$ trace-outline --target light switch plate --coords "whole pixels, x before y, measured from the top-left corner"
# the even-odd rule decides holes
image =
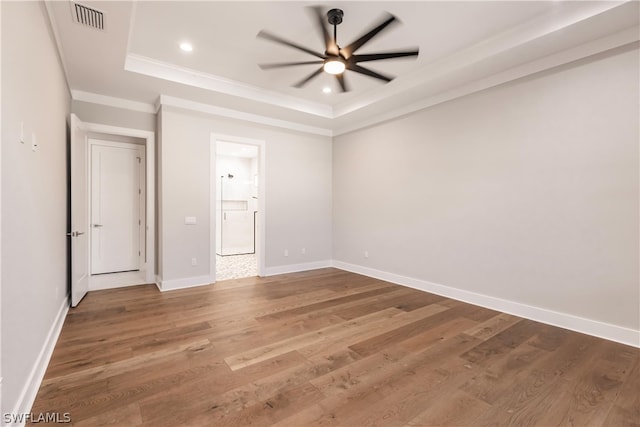
[[[196,217],[185,217],[184,223],[187,225],[195,225],[197,222]]]

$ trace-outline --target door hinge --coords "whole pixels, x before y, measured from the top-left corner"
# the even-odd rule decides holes
[[[141,220],[139,218],[139,227],[141,224]]]
[[[141,157],[136,157],[138,161],[139,165],[141,162]]]
[[[141,256],[141,252],[139,250],[139,256]]]
[[[141,193],[141,189],[139,187],[139,196]]]

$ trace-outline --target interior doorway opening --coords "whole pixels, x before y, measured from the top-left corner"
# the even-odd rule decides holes
[[[82,122],[73,112],[70,116],[69,168],[68,186],[70,215],[67,234],[70,238],[70,262],[71,302],[73,307],[77,306],[88,291],[156,282],[155,253],[155,204],[155,136],[153,132],[94,123]],[[129,204],[132,209],[141,209],[138,219],[141,224],[134,224],[129,228],[140,231],[138,236],[131,232],[130,239],[138,242],[139,257],[133,271],[102,274],[92,274],[91,255],[91,232],[92,224],[105,225],[90,218],[91,202],[91,149],[90,144],[92,139],[102,140],[102,145],[117,144],[130,144],[139,148],[134,148],[141,156],[139,163],[139,193],[132,192],[131,199],[137,198],[138,202]]]
[[[212,159],[212,178],[211,183],[215,193],[215,208],[215,219],[212,229],[215,238],[212,239],[213,267],[216,281],[243,278],[261,275],[263,232],[262,234],[263,204],[262,166],[263,150],[262,141],[219,136],[212,139],[215,155]]]
[[[90,279],[90,290],[109,288],[146,283],[146,275],[143,269],[147,261],[147,253],[146,236],[147,232],[146,209],[146,140],[142,138],[101,133],[88,133],[89,221],[88,235],[89,239]]]

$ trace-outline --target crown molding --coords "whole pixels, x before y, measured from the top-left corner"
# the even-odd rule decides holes
[[[424,66],[413,72],[375,90],[364,93],[355,100],[332,106],[309,101],[191,69],[181,67],[132,53],[126,54],[125,69],[131,71],[208,90],[330,119],[331,124],[324,128],[306,125],[300,122],[284,120],[166,95],[160,95],[154,105],[72,89],[72,99],[154,114],[163,105],[307,133],[325,136],[339,135],[389,120],[463,96],[574,61],[637,41],[640,37],[637,26],[522,64],[513,59],[503,62],[503,68],[492,74],[468,73],[464,81],[417,100],[415,96],[409,101],[413,92],[427,89],[441,79],[450,75],[472,69],[475,64],[485,63],[535,45],[537,41],[630,2],[609,1],[568,4],[553,10],[456,53]],[[390,101],[385,110],[381,109],[386,100]],[[399,97],[404,97],[408,102],[402,103]]]
[[[218,76],[183,67],[132,53],[127,53],[124,69],[128,71],[208,90],[248,99],[294,110],[326,118],[333,118],[333,110],[331,106],[305,100]]]
[[[156,107],[152,104],[124,99],[115,97],[88,92],[77,90],[71,90],[72,99],[78,101],[88,102],[92,103],[130,110],[152,114],[156,114]]]
[[[636,42],[640,39],[639,27],[632,27],[603,38],[518,66],[503,71],[428,97],[413,103],[389,110],[382,114],[369,116],[365,119],[352,122],[348,125],[332,129],[309,126],[300,123],[268,117],[166,95],[160,95],[154,104],[150,104],[76,90],[71,91],[73,100],[82,101],[152,114],[156,114],[161,106],[167,106],[276,127],[323,136],[337,136],[409,114],[445,102],[543,71]]]
[[[626,2],[610,1],[612,2],[599,2],[565,5],[561,8],[537,17],[434,62],[427,64],[376,89],[367,93],[355,100],[335,105],[333,109],[333,117],[337,118],[354,112],[380,102],[392,96],[414,90],[418,87],[443,77],[453,72],[472,65],[500,54],[507,51],[522,47],[531,42],[620,6]]]
[[[533,19],[440,60],[426,65],[405,76],[400,77],[388,84],[370,91],[354,100],[333,106],[305,100],[207,73],[179,66],[152,58],[132,53],[127,54],[125,62],[125,70],[216,92],[222,93],[297,111],[325,118],[335,119],[381,102],[390,97],[410,91],[451,73],[502,53],[514,49],[615,8],[627,2],[621,1],[610,1],[606,2],[594,2],[566,5]]]
[[[386,121],[390,120],[461,97],[521,78],[583,59],[617,48],[636,43],[640,40],[640,27],[632,27],[611,35],[526,63],[456,87],[452,89],[422,99],[416,102],[397,108],[393,108],[381,114],[369,116],[365,119],[356,121],[348,125],[334,129],[334,136],[336,136],[354,131]]]
[[[57,50],[56,52],[57,58],[62,68],[65,80],[66,88],[70,97],[73,97],[71,88],[68,70],[67,66],[64,60],[65,57],[59,34],[58,27],[51,5],[49,1],[45,1],[43,2],[47,17],[49,20],[49,24]]]
[[[334,135],[331,129],[321,128],[309,126],[294,122],[277,119],[270,117],[249,113],[222,107],[206,104],[161,94],[156,105],[161,106],[166,106],[228,118],[281,128],[306,133],[330,137]]]
[[[400,107],[391,109],[381,114],[369,116],[366,119],[355,121],[345,126],[331,129],[310,126],[295,122],[268,117],[166,95],[161,95],[154,104],[150,104],[77,90],[72,90],[72,99],[152,114],[156,114],[161,106],[167,106],[276,127],[323,136],[337,136],[409,114],[445,102],[533,74],[566,64],[609,50],[636,42],[640,39],[639,27],[632,27],[622,31],[546,57],[541,58],[471,82]]]

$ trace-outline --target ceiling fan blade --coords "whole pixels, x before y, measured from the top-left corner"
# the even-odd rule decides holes
[[[327,58],[323,54],[316,52],[304,47],[286,40],[262,30],[258,33],[257,37],[259,37],[271,41],[302,51],[322,59]]]
[[[350,59],[356,63],[360,62],[381,60],[413,56],[418,56],[419,51],[416,47],[416,50],[412,51],[392,52],[358,55],[353,55]]]
[[[315,60],[317,61],[310,61],[294,62],[282,63],[260,64],[259,65],[260,68],[264,70],[268,69],[288,67],[291,66],[307,65],[316,64],[321,64],[325,61],[319,60]]]
[[[389,14],[382,22],[353,42],[340,50],[344,57],[348,59],[354,53],[361,47],[384,29],[390,24],[396,20],[395,16]]]
[[[364,67],[355,64],[348,66],[346,69],[378,79],[388,82],[390,82],[395,77],[390,77],[386,76]]]
[[[338,48],[335,40],[331,36],[325,24],[325,20],[326,18],[320,6],[307,7],[311,10],[317,26],[320,31],[324,41],[325,49],[328,52],[335,55],[338,55]]]
[[[323,68],[321,66],[319,69],[315,71],[299,82],[294,85],[294,87],[300,88],[310,81],[312,79],[317,76],[323,72]]]
[[[337,80],[340,85],[342,92],[348,92],[349,90],[348,86],[346,83],[345,79],[344,74],[337,74],[335,76]]]

